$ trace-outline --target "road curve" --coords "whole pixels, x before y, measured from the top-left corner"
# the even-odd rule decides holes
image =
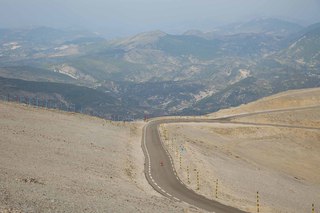
[[[185,184],[181,182],[174,168],[171,157],[163,146],[158,131],[158,125],[165,123],[194,122],[212,122],[217,120],[188,119],[167,119],[165,120],[154,120],[146,124],[143,130],[142,147],[146,158],[145,163],[145,176],[152,187],[161,194],[177,201],[182,201],[207,211],[218,213],[244,213],[244,211],[228,206],[227,206],[198,194],[194,191],[187,188]],[[163,161],[163,167],[161,164]]]
[[[310,106],[312,107],[290,108],[286,109],[265,111],[240,114],[213,119],[203,118],[205,119],[197,118],[170,118],[154,120],[147,123],[143,129],[142,148],[145,155],[145,175],[147,180],[154,189],[163,195],[177,201],[182,201],[210,212],[223,213],[240,213],[245,212],[229,206],[227,206],[198,194],[194,191],[187,188],[187,187],[178,177],[172,162],[171,157],[164,147],[161,141],[158,130],[158,126],[163,123],[183,123],[190,122],[229,123],[247,125],[269,126],[278,127],[313,129],[319,130],[319,128],[312,127],[298,126],[279,124],[260,124],[245,122],[240,122],[230,121],[234,118],[242,117],[259,114],[273,113],[308,109],[319,108],[320,106]],[[159,162],[163,162],[163,167]]]

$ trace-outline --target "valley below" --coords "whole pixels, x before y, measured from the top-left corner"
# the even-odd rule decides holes
[[[124,117],[128,115],[137,118],[176,115],[203,115],[250,102],[266,96],[293,89],[320,87],[320,60],[319,23],[306,26],[271,18],[269,19],[256,19],[245,23],[217,28],[213,32],[189,31],[176,35],[166,33],[158,30],[121,38],[108,40],[91,32],[78,31],[71,29],[56,29],[45,27],[39,27],[27,29],[1,29],[0,34],[0,75],[1,79],[0,96],[28,96],[51,99],[69,105],[77,104],[88,114],[110,119],[115,116]],[[70,86],[70,91],[57,89],[66,85]],[[79,93],[86,93],[79,100]],[[36,85],[31,90],[28,84]],[[104,98],[91,98],[99,96]]]

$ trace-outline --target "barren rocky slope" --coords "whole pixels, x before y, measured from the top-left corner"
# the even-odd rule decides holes
[[[144,158],[141,148],[141,131],[142,123],[117,123],[83,115],[47,110],[8,103],[0,102],[0,212],[145,212],[182,212],[190,207],[171,201],[155,192],[147,182],[143,172]]]
[[[261,212],[311,212],[311,204],[315,203],[318,207],[320,200],[320,175],[319,168],[320,158],[318,154],[320,150],[320,109],[319,105],[320,95],[320,89],[290,91],[265,98],[255,102],[232,109],[224,110],[208,116],[215,117],[223,117],[232,114],[239,114],[271,110],[282,110],[287,108],[291,110],[246,116],[230,119],[230,123],[218,123],[214,124],[202,123],[168,124],[161,127],[163,138],[175,162],[176,169],[180,177],[191,189],[198,190],[196,171],[199,171],[200,187],[199,193],[211,198],[230,205],[235,205],[239,208],[252,212],[256,212],[256,192],[259,191],[260,195]],[[215,197],[216,183],[218,178],[218,198]],[[187,167],[189,171],[189,185]],[[181,157],[181,169],[180,166],[180,155]]]

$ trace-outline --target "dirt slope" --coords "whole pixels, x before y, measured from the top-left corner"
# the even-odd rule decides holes
[[[251,212],[256,212],[256,192],[259,191],[261,203],[261,212],[288,212],[292,213],[311,212],[311,204],[316,203],[316,212],[319,211],[320,201],[320,172],[319,168],[320,162],[320,106],[320,89],[309,89],[311,90],[291,91],[265,98],[249,104],[232,109],[225,110],[209,115],[213,117],[217,117],[248,112],[257,112],[267,110],[273,110],[314,106],[313,108],[292,110],[237,118],[230,120],[234,122],[245,122],[262,124],[285,125],[290,127],[285,127],[238,124],[215,124],[201,123],[171,124],[163,125],[160,129],[164,140],[174,159],[176,168],[180,178],[191,188],[197,191],[197,181],[196,172],[199,171],[200,187],[199,193],[227,204],[232,204]],[[216,182],[218,178],[218,198],[215,198]],[[299,126],[303,128],[291,128],[290,125]],[[188,166],[190,184],[188,184],[188,175],[187,168]],[[180,154],[182,161],[180,169]]]
[[[157,193],[150,187],[146,180],[143,172],[144,158],[141,148],[141,133],[142,123],[129,124],[117,123],[111,123],[105,120],[83,115],[39,109],[10,103],[0,103],[0,212],[8,211],[17,212],[181,212],[188,209],[188,206],[168,200]]]
[[[316,106],[320,106],[320,88],[311,88],[313,89],[292,90],[280,93],[267,97],[261,99],[241,106],[223,110],[221,110],[215,113],[207,115],[210,117],[216,117],[227,116],[235,114],[247,113],[263,111],[270,110],[275,110],[291,108],[296,108]]]

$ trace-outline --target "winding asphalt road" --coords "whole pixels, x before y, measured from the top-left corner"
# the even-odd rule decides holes
[[[181,182],[173,166],[171,156],[167,152],[163,145],[159,136],[158,125],[165,123],[194,122],[213,122],[213,120],[190,119],[186,120],[176,119],[171,119],[167,120],[159,120],[151,121],[144,127],[142,143],[142,147],[146,157],[145,166],[145,174],[148,181],[154,189],[165,196],[178,201],[182,201],[210,212],[223,213],[241,213],[245,212],[235,208],[227,206],[198,194],[194,191],[187,188],[184,183]],[[161,164],[163,161],[163,167]]]
[[[268,126],[289,127],[295,128],[318,129],[316,128],[271,124],[257,124],[241,122],[230,122],[231,118],[247,116],[258,114],[287,111],[296,110],[300,109],[290,109],[288,110],[277,110],[265,112],[242,114],[242,115],[226,117],[218,119],[180,118],[173,118],[154,120],[147,123],[143,129],[142,148],[146,158],[145,163],[145,176],[152,187],[161,194],[171,199],[178,201],[182,201],[210,212],[221,213],[243,213],[244,211],[228,206],[227,206],[198,194],[194,191],[188,188],[178,177],[174,167],[173,162],[171,157],[164,147],[159,135],[158,128],[159,125],[165,123],[184,123],[189,122],[230,123],[254,125]],[[162,161],[163,165],[160,165]]]

